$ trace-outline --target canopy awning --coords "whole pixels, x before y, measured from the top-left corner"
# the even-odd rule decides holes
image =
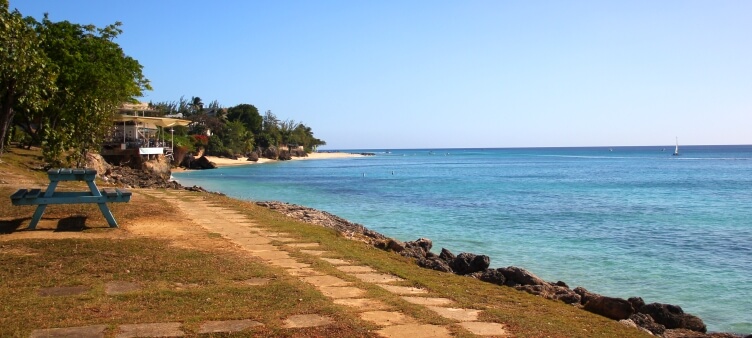
[[[130,121],[146,123],[152,124],[163,128],[167,127],[180,126],[186,126],[192,122],[190,120],[178,119],[174,118],[154,117],[149,117],[128,115],[116,114],[114,118],[115,122],[125,122]]]

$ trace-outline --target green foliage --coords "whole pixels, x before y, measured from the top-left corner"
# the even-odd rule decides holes
[[[41,45],[43,40],[35,31],[32,21],[23,19],[21,14],[17,11],[9,12],[9,4],[7,0],[0,0],[0,154],[3,154],[6,136],[16,113],[24,114],[29,111],[39,110],[47,105],[50,94],[55,88],[55,80],[57,73],[54,68],[50,66],[50,60],[45,54]]]
[[[215,134],[210,137],[209,138],[206,150],[206,155],[222,156],[230,155],[229,154],[222,140],[219,136]]]
[[[241,104],[236,106],[235,106],[228,109],[227,116],[228,121],[238,121],[242,123],[248,131],[250,131],[254,135],[261,135],[263,119],[256,107],[250,104]]]
[[[55,80],[56,90],[50,92],[48,105],[29,106],[23,113],[17,116],[14,122],[37,142],[42,144],[45,158],[51,165],[74,164],[81,166],[87,152],[98,148],[112,124],[112,114],[122,102],[132,101],[133,97],[141,96],[143,90],[150,90],[149,82],[142,74],[142,66],[134,59],[125,55],[120,46],[112,41],[121,33],[120,22],[101,28],[90,25],[73,24],[67,21],[51,22],[46,15],[42,22],[26,17],[26,23],[35,29],[28,36],[38,39],[41,51],[47,58],[47,66],[59,74]]]
[[[252,139],[249,133],[246,129],[244,124],[239,121],[232,121],[227,123],[218,136],[222,139],[224,145],[227,151],[231,153],[246,153],[252,150]]]

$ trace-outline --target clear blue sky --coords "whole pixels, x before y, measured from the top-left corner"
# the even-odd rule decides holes
[[[139,60],[154,88],[141,100],[160,102],[200,96],[205,103],[215,100],[226,107],[248,102],[263,111],[270,110],[281,118],[304,122],[333,149],[376,148],[574,146],[671,145],[677,135],[681,144],[752,144],[752,1],[735,0],[699,1],[449,1],[433,0],[323,1],[50,0],[10,0],[10,8],[40,19],[46,11],[52,20],[104,26],[121,20],[124,32],[117,41],[129,55]]]

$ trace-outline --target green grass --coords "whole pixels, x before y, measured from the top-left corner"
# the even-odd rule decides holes
[[[200,323],[209,320],[251,319],[267,324],[258,334],[281,327],[282,319],[295,314],[318,313],[335,318],[337,328],[351,336],[370,336],[354,315],[340,309],[314,289],[277,269],[247,257],[176,248],[161,240],[140,238],[136,239],[102,239],[16,240],[3,242],[0,257],[0,279],[6,283],[0,291],[0,336],[28,336],[33,329],[53,327],[71,327],[107,323],[113,325],[120,324],[180,321],[188,331],[197,330]],[[65,296],[39,296],[39,290],[47,287],[88,285],[92,290],[81,295]],[[140,291],[108,296],[105,292],[105,284],[111,281],[125,281],[138,283],[143,287]],[[251,278],[269,278],[269,284],[261,286],[245,285],[243,281]]]

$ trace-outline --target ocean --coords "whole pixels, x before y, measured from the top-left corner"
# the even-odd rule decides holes
[[[701,316],[709,330],[752,334],[752,146],[683,146],[681,156],[672,156],[674,146],[658,147],[466,149],[352,150],[346,152],[375,152],[375,156],[326,160],[292,161],[174,173],[175,178],[185,186],[196,185],[245,200],[277,200],[322,209],[404,242],[426,236],[434,242],[434,253],[445,247],[456,254],[464,251],[491,256],[491,267],[520,266],[549,281],[561,281],[605,295],[626,298],[639,295],[646,301],[680,305],[685,312]]]

